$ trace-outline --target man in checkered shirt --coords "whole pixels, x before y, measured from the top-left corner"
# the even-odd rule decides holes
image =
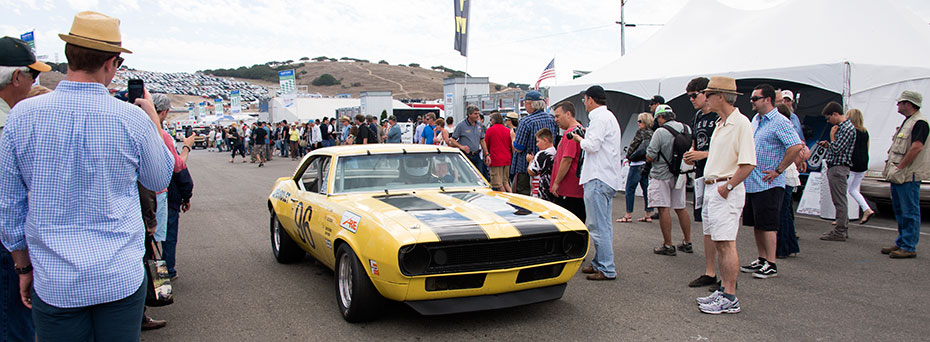
[[[774,105],[777,96],[774,88],[767,84],[760,84],[753,89],[750,99],[753,108],[757,113],[751,122],[756,156],[756,166],[745,180],[746,197],[743,209],[743,225],[754,226],[754,234],[759,257],[749,265],[740,267],[741,272],[753,273],[753,277],[763,279],[775,277],[779,274],[775,263],[778,228],[780,224],[781,208],[784,197],[786,182],[784,172],[797,158],[803,146],[789,119],[780,114]]]
[[[0,239],[11,252],[20,281],[20,296],[25,306],[32,307],[37,339],[44,341],[139,341],[145,294],[143,260],[145,232],[142,219],[137,181],[147,189],[159,191],[168,187],[175,161],[159,135],[158,117],[149,94],[131,104],[118,100],[109,94],[107,88],[122,63],[121,53],[132,53],[120,45],[119,20],[92,11],[76,14],[70,34],[59,35],[66,42],[65,53],[69,63],[67,76],[52,93],[22,101],[11,112],[0,142]]]
[[[825,107],[822,112],[829,123],[833,124],[830,135],[830,141],[821,141],[817,143],[829,148],[825,160],[828,168],[827,175],[832,200],[835,207],[836,226],[831,230],[824,233],[819,239],[827,241],[845,241],[848,237],[847,183],[852,160],[852,154],[856,136],[854,127],[845,114],[842,105],[832,100]]]
[[[517,128],[513,144],[514,152],[510,169],[512,174],[514,174],[514,181],[513,192],[527,195],[531,194],[530,177],[527,172],[528,160],[527,155],[531,159],[539,150],[535,143],[535,133],[543,128],[547,128],[552,132],[559,132],[559,128],[552,115],[545,111],[548,105],[545,99],[540,92],[534,90],[527,93],[524,98],[524,103],[526,110],[530,114],[522,120]]]

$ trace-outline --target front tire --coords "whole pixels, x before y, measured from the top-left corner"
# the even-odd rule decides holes
[[[335,282],[337,302],[340,312],[345,320],[353,323],[371,321],[382,311],[384,299],[373,285],[367,273],[366,269],[362,266],[353,250],[346,244],[342,244],[337,251],[335,269]]]
[[[305,255],[305,253],[289,235],[276,217],[276,216],[272,210],[270,217],[270,234],[272,250],[277,262],[284,264],[292,263],[302,260]]]

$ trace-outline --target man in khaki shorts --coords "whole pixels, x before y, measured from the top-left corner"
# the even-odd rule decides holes
[[[734,105],[738,94],[735,80],[727,77],[714,76],[710,80],[707,87],[703,91],[711,110],[719,115],[710,145],[704,173],[705,185],[702,214],[705,242],[712,241],[716,249],[722,282],[721,286],[710,296],[697,298],[700,311],[708,314],[736,313],[740,312],[739,300],[735,297],[738,268],[738,256],[735,242],[740,222],[739,220],[745,201],[746,194],[743,182],[755,167],[756,159],[752,127],[749,120]]]
[[[650,207],[657,208],[659,213],[660,227],[663,239],[663,245],[652,249],[655,254],[672,256],[676,255],[676,248],[673,244],[671,234],[672,223],[670,209],[675,210],[678,217],[683,235],[683,241],[677,248],[687,253],[693,253],[691,238],[691,224],[689,215],[685,209],[685,186],[676,184],[681,175],[673,174],[670,170],[675,136],[672,131],[678,134],[691,134],[690,128],[682,123],[675,120],[677,116],[668,105],[661,104],[654,108],[656,121],[660,126],[654,132],[646,153],[646,160],[652,163],[648,193]]]

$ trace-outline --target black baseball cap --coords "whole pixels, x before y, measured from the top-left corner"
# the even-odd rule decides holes
[[[50,71],[51,67],[43,62],[37,61],[35,56],[25,42],[16,38],[6,36],[0,39],[0,66],[17,67],[25,66],[37,71],[44,72]]]
[[[595,99],[606,99],[606,93],[604,89],[600,86],[599,85],[596,85],[589,87],[584,93],[585,96]]]
[[[659,95],[654,95],[656,96],[653,96],[649,103],[650,105],[655,104],[666,104],[665,98]]]

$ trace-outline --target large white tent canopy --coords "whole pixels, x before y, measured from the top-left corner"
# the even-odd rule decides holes
[[[847,107],[862,109],[871,136],[871,168],[880,168],[893,134],[903,117],[895,113],[895,101],[900,92],[908,89],[920,92],[930,99],[930,25],[891,0],[788,0],[773,7],[761,10],[745,10],[730,7],[715,0],[692,0],[658,32],[634,51],[585,76],[551,88],[549,93],[553,103],[577,94],[591,85],[599,84],[609,91],[620,92],[647,99],[658,93],[669,100],[683,94],[686,85],[693,77],[719,75],[742,79],[776,79],[804,84],[841,94]]]

